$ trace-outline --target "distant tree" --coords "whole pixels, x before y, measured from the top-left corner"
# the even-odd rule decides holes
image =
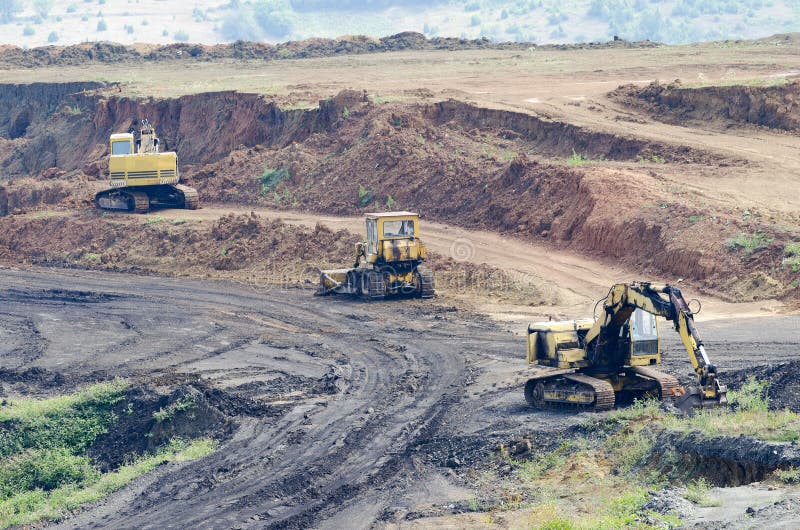
[[[98,32],[102,32],[107,30],[107,26],[106,22],[102,19],[97,23],[97,30]]]
[[[232,41],[237,40],[258,41],[261,37],[261,31],[254,19],[249,13],[231,13],[224,18],[221,28],[221,33],[224,39]]]
[[[259,27],[267,34],[279,38],[283,38],[289,35],[293,29],[293,23],[288,4],[273,0],[259,0],[254,7],[254,18]]]
[[[0,0],[0,23],[7,23],[11,22],[15,18],[16,14],[22,10],[22,3],[18,0]]]
[[[23,29],[23,35],[26,36],[32,36],[36,33],[35,32],[34,28],[29,25],[26,25]]]
[[[175,32],[173,36],[173,38],[177,41],[182,42],[186,42],[190,39],[188,33],[182,30],[178,30],[180,31]]]
[[[41,18],[46,19],[48,16],[54,4],[54,0],[33,0],[33,6],[34,10]]]
[[[68,5],[66,9],[66,12],[69,13],[73,13],[77,11],[77,5],[73,3],[69,5]]]
[[[50,43],[57,42],[59,38],[58,35],[58,33],[54,31],[52,31],[48,36],[48,37],[47,41]]]

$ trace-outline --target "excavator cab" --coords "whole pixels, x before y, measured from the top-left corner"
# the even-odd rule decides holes
[[[621,328],[622,343],[627,351],[626,366],[641,366],[661,364],[659,329],[656,316],[637,308],[632,314],[627,324]]]

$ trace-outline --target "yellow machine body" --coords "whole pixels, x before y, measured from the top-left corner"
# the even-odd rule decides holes
[[[596,319],[530,323],[527,332],[527,362],[531,367],[529,379],[525,387],[526,401],[538,408],[557,405],[578,405],[595,410],[607,410],[619,402],[650,396],[672,401],[683,410],[713,407],[727,404],[726,389],[716,378],[716,369],[710,361],[694,324],[693,315],[679,289],[673,286],[653,284],[646,282],[613,285],[603,303],[601,316]],[[654,369],[662,362],[658,316],[670,321],[680,336],[697,376],[697,385],[684,389],[673,376]]]
[[[429,269],[422,264],[427,258],[427,252],[424,244],[419,237],[419,214],[403,211],[401,212],[371,213],[365,214],[366,238],[355,245],[355,263],[352,268],[334,269],[321,271],[319,294],[329,294],[333,293],[357,295],[372,299],[381,298],[387,294],[416,294],[423,297],[431,297],[434,293],[433,275]]]
[[[159,140],[152,125],[146,119],[141,121],[138,138],[132,133],[111,134],[109,141],[109,189],[101,191],[95,195],[95,202],[100,209],[144,213],[153,208],[174,208],[197,209],[199,204],[198,192],[193,188],[180,184],[176,152],[159,152]]]
[[[109,162],[110,186],[114,188],[176,184],[180,181],[178,172],[177,157],[176,152],[135,152],[133,135],[129,133],[111,135],[109,149],[110,155]]]

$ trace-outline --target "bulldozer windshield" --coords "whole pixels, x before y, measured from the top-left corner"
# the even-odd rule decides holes
[[[413,237],[415,233],[414,220],[409,219],[407,220],[388,220],[383,222],[383,237]]]

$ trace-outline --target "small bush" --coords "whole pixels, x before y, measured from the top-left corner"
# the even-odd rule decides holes
[[[52,31],[48,36],[48,37],[47,41],[51,43],[53,42],[57,42],[59,38],[58,33],[54,31]]]
[[[726,244],[730,250],[735,250],[740,249],[744,251],[746,255],[750,255],[758,251],[766,248],[774,240],[761,233],[757,233],[750,235],[741,233],[734,237],[727,240]]]
[[[189,34],[184,31],[180,30],[176,32],[175,32],[173,36],[174,39],[179,42],[187,42],[189,39]]]
[[[721,505],[720,501],[711,499],[709,493],[711,485],[704,477],[687,484],[683,495],[686,499],[695,504],[704,507],[719,506]]]
[[[756,411],[767,412],[768,408],[767,381],[762,381],[750,376],[738,391],[729,390],[728,395],[729,402],[741,411]]]
[[[258,179],[261,184],[261,191],[262,195],[266,195],[277,187],[280,182],[289,180],[290,176],[289,170],[285,167],[275,169],[271,168],[266,168],[263,174]]]
[[[784,470],[778,470],[773,474],[778,480],[787,484],[800,484],[800,468],[796,467],[791,467]]]
[[[97,23],[97,30],[98,32],[102,32],[107,30],[107,26],[106,22],[102,19]]]
[[[386,208],[391,210],[396,203],[396,202],[390,194],[387,198],[386,203]]]
[[[579,154],[573,149],[572,154],[568,159],[568,164],[572,166],[580,166],[584,165],[589,162],[588,158],[584,156]]]
[[[359,202],[360,206],[364,207],[368,205],[372,202],[373,198],[373,192],[362,185],[359,185],[358,194]]]

